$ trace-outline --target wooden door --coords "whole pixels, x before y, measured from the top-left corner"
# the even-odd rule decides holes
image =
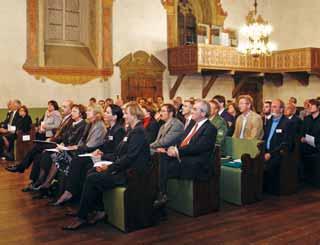
[[[139,97],[149,98],[150,97],[154,99],[155,100],[157,96],[162,96],[162,86],[157,86],[157,81],[151,78],[129,78],[127,81],[126,85],[127,89],[124,89],[123,92],[122,96],[126,101],[130,101],[135,100]]]

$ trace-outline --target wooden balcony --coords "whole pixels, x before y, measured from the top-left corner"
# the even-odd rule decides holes
[[[268,56],[256,58],[240,54],[235,48],[211,45],[200,44],[198,45],[182,46],[168,49],[169,70],[171,75],[187,75],[199,73],[206,71],[222,70],[236,72],[249,72],[272,73],[290,73],[305,72],[318,75],[320,74],[320,49],[316,48],[306,48],[286,50],[274,52],[271,56]]]
[[[235,48],[229,47],[200,44],[198,45],[182,46],[168,49],[168,63],[170,74],[178,76],[177,80],[170,90],[170,98],[174,97],[185,76],[195,74],[208,75],[212,76],[203,88],[202,96],[205,97],[218,77],[224,74],[228,74],[233,76],[235,83],[235,87],[233,93],[234,98],[238,94],[241,88],[249,77],[259,77],[261,79],[272,81],[277,86],[283,85],[283,78],[284,74],[288,74],[298,81],[303,85],[308,85],[310,73],[320,77],[320,48],[306,48],[286,50],[274,52],[271,56],[267,56],[256,58],[240,54]]]

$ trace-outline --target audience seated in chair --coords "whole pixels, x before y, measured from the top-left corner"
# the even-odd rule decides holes
[[[90,149],[97,147],[102,144],[106,133],[105,125],[102,119],[103,113],[101,106],[97,105],[89,106],[86,112],[83,105],[74,105],[72,109],[72,119],[74,120],[73,125],[70,131],[69,130],[69,135],[75,135],[65,146],[59,145],[56,148],[59,152],[56,154],[51,155],[51,162],[51,166],[50,171],[46,179],[37,189],[48,189],[58,170],[68,177],[71,161],[75,158],[80,154],[82,154],[90,152]],[[39,178],[40,182],[44,179],[40,172]],[[42,161],[42,165],[43,164],[47,166],[48,161]],[[87,118],[89,123],[88,124],[83,120]],[[40,165],[41,168],[41,162]]]
[[[192,100],[185,100],[183,104],[182,110],[182,114],[183,114],[185,120],[184,121],[184,131],[190,131],[190,129],[194,126],[195,122],[192,118],[192,116],[191,114],[194,103],[194,101]]]
[[[72,124],[71,111],[71,110],[73,103],[71,100],[65,100],[62,105],[62,113],[64,117],[56,131],[55,135],[47,140],[50,140],[48,141],[59,143],[63,142],[64,137],[67,137],[68,131]],[[28,152],[24,158],[18,165],[7,167],[6,169],[11,172],[17,172],[22,173],[32,164],[34,160],[38,155],[42,153],[42,151],[48,147],[47,145],[43,144],[35,144],[33,148]],[[34,166],[33,165],[34,171],[31,172],[31,179],[35,180],[38,179],[39,173],[39,166]]]
[[[142,109],[145,115],[145,117],[143,121],[143,125],[146,131],[148,142],[151,143],[155,141],[160,127],[159,128],[159,123],[155,120],[154,115],[155,117],[155,109],[148,105],[144,105],[143,104]]]
[[[104,121],[111,127],[109,127],[105,136],[103,144],[92,148],[87,151],[92,152],[92,157],[74,157],[70,164],[69,173],[65,181],[66,182],[65,191],[58,199],[53,205],[59,205],[65,203],[71,199],[75,199],[80,197],[82,190],[83,184],[85,180],[88,170],[93,167],[94,162],[107,159],[114,158],[115,150],[123,139],[126,133],[124,128],[123,115],[122,109],[118,105],[110,104],[106,109],[104,116]]]
[[[216,128],[212,125],[208,119],[210,112],[210,104],[203,100],[195,101],[192,112],[192,118],[195,122],[194,127],[189,132],[185,132],[184,136],[178,145],[169,147],[168,149],[164,148],[159,149],[158,152],[161,152],[162,157],[160,163],[160,193],[158,198],[155,202],[155,206],[159,206],[164,205],[167,201],[167,184],[168,178],[175,177],[186,179],[207,180],[212,174],[212,167],[210,163],[210,160],[213,153],[216,141],[217,132]]]
[[[2,137],[2,145],[0,145],[0,148],[2,148],[2,154],[8,160],[14,160],[13,151],[14,153],[14,142],[16,138],[17,123],[20,121],[19,109],[21,106],[21,102],[18,100],[8,101],[8,107],[9,111],[6,118],[2,124],[0,130],[0,137]],[[6,150],[5,152],[3,148],[7,149]],[[21,126],[23,125],[18,125]]]
[[[182,122],[178,120],[175,116],[176,111],[173,105],[169,104],[164,104],[161,108],[160,113],[160,117],[165,123],[160,127],[156,140],[150,144],[151,152],[156,152],[158,148],[167,148],[178,143],[181,139],[184,133],[184,127]]]
[[[126,185],[127,181],[127,171],[132,168],[140,174],[145,174],[150,164],[150,155],[149,144],[141,121],[143,120],[144,116],[143,112],[140,107],[136,102],[129,102],[124,109],[124,117],[127,124],[129,124],[131,129],[118,148],[114,158],[109,160],[114,160],[111,165],[104,164],[89,171],[84,186],[81,199],[80,206],[75,219],[71,224],[64,227],[64,229],[71,230],[75,230],[88,223],[94,224],[105,217],[105,215],[102,198],[103,192],[104,192],[118,186]],[[92,219],[89,220],[89,214],[95,211],[97,211]]]
[[[235,131],[234,132],[233,137],[239,138],[242,139],[262,139],[263,135],[263,123],[260,115],[253,111],[253,102],[251,96],[247,95],[242,95],[240,96],[239,97],[239,109],[241,113],[238,117],[236,121]]]

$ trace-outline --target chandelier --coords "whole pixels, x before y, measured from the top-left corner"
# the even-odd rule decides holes
[[[255,0],[254,5],[254,10],[250,11],[249,12],[246,18],[246,25],[241,28],[240,31],[241,34],[247,38],[247,42],[239,45],[238,47],[238,51],[246,55],[250,55],[254,57],[257,57],[265,55],[271,55],[274,50],[276,50],[276,45],[269,41],[269,37],[273,29],[271,25],[266,21],[262,17],[262,16],[257,14],[257,0]]]

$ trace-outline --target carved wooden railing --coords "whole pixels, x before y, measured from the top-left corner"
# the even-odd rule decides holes
[[[172,75],[191,74],[200,72],[204,70],[224,70],[231,71],[275,73],[306,72],[318,75],[320,74],[320,49],[316,48],[306,48],[286,50],[274,52],[271,56],[267,56],[256,58],[249,56],[245,56],[239,53],[235,48],[201,44],[200,45],[180,46],[182,47],[171,48],[168,50],[169,70]]]

